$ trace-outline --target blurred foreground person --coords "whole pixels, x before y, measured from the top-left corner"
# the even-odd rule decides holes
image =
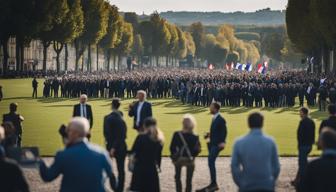
[[[280,167],[276,145],[273,139],[269,137],[264,135],[262,131],[264,118],[260,113],[251,113],[248,118],[248,125],[251,130],[249,134],[237,140],[234,145],[231,163],[231,168],[233,179],[238,187],[240,192],[271,192],[275,191],[275,184],[280,172]]]
[[[198,136],[194,134],[194,130],[196,126],[196,121],[194,117],[190,114],[186,114],[183,118],[183,127],[182,131],[178,131],[174,133],[170,147],[171,156],[175,167],[175,174],[176,192],[182,192],[181,170],[185,165],[187,174],[186,175],[186,187],[185,192],[192,192],[192,179],[195,167],[195,157],[200,153],[201,149],[200,141]]]
[[[294,186],[297,186],[299,182],[300,179],[304,173],[306,167],[308,163],[308,156],[309,154],[312,150],[313,145],[315,142],[315,124],[313,120],[308,117],[309,112],[307,108],[304,107],[300,109],[300,114],[301,120],[297,131],[298,151],[298,171],[295,180],[290,183]]]
[[[322,128],[327,127],[334,129],[336,132],[336,106],[335,104],[331,104],[328,106],[329,118],[327,119],[322,121],[320,125],[320,130],[319,130],[321,133]]]
[[[204,137],[208,140],[208,149],[209,153],[208,158],[208,167],[209,165],[211,184],[206,187],[202,189],[197,190],[197,192],[208,191],[215,191],[219,190],[218,184],[217,183],[216,164],[216,160],[219,155],[220,151],[221,151],[225,148],[225,144],[227,135],[227,130],[226,123],[225,119],[221,116],[220,111],[220,104],[215,102],[210,105],[210,112],[213,116],[212,121],[210,128],[210,133],[209,133]]]
[[[75,105],[73,111],[73,117],[83,117],[87,119],[89,121],[90,125],[90,129],[92,128],[93,124],[93,116],[92,109],[91,105],[87,104],[88,99],[87,95],[83,94],[80,97],[80,103]]]
[[[336,131],[327,127],[322,129],[319,139],[320,146],[323,151],[321,157],[309,163],[307,167],[303,177],[301,180],[298,192],[335,192],[336,188],[335,177],[336,179]]]
[[[115,176],[113,175],[111,161],[106,151],[100,147],[89,143],[86,138],[89,131],[89,123],[85,118],[79,117],[74,117],[69,123],[66,129],[68,139],[64,150],[57,153],[55,157],[54,161],[50,167],[47,167],[43,161],[40,161],[40,174],[43,180],[47,182],[52,181],[58,177],[61,173],[63,175],[60,192],[94,192],[105,192],[103,173],[104,171],[110,180],[111,189],[116,190],[116,185]]]
[[[29,187],[23,174],[23,173],[19,167],[14,161],[10,160],[5,157],[5,151],[2,145],[1,144],[2,142],[5,138],[5,133],[4,128],[0,126],[0,191],[7,192],[27,192],[29,191]]]
[[[146,118],[143,124],[144,132],[138,135],[131,150],[132,154],[135,154],[134,159],[134,167],[131,171],[133,172],[130,189],[131,191],[142,192],[160,192],[159,176],[158,173],[160,171],[161,161],[161,154],[163,146],[163,142],[164,138],[162,133],[157,127],[157,123],[155,119],[151,118]]]
[[[4,147],[6,154],[10,148],[18,147],[17,146],[17,138],[15,128],[12,122],[4,122],[2,125],[5,131],[5,138],[1,143]]]
[[[17,146],[17,147],[21,147],[22,133],[22,124],[21,124],[24,120],[23,116],[17,113],[17,109],[18,105],[17,103],[11,103],[9,109],[10,107],[10,111],[8,114],[4,114],[3,117],[3,123],[8,122],[10,122],[14,125],[16,138]]]
[[[149,117],[152,117],[152,107],[151,103],[147,102],[146,99],[147,95],[145,91],[141,90],[137,92],[137,99],[139,100],[133,103],[129,106],[129,114],[127,114],[131,117],[134,117],[134,124],[133,128],[137,130],[137,131],[141,131],[144,120]]]
[[[112,112],[104,118],[104,135],[106,143],[106,147],[111,157],[116,159],[116,161],[118,172],[118,183],[117,192],[121,192],[124,190],[125,172],[125,160],[127,152],[126,137],[127,127],[125,122],[123,118],[123,115],[119,108],[121,104],[119,98],[112,99]]]

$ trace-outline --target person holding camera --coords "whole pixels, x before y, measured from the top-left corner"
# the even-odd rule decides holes
[[[218,183],[217,185],[216,165],[215,167],[216,160],[219,155],[220,151],[224,150],[227,134],[227,130],[226,123],[225,119],[221,116],[220,111],[220,104],[216,102],[213,102],[210,106],[210,112],[213,116],[211,125],[210,129],[210,133],[206,133],[205,137],[208,141],[208,149],[209,153],[208,158],[208,164],[210,172],[211,184],[206,187],[197,191],[197,192],[208,191],[215,191],[219,190]]]
[[[178,131],[174,133],[170,147],[171,156],[173,163],[175,167],[175,174],[176,192],[182,192],[181,171],[182,167],[186,167],[187,174],[186,175],[186,192],[192,192],[192,179],[194,171],[195,165],[195,157],[200,153],[201,149],[200,141],[198,136],[194,134],[194,130],[196,126],[196,122],[195,117],[187,113],[183,118],[182,125],[183,123],[183,127],[182,131]]]
[[[52,181],[62,174],[63,176],[60,191],[105,191],[104,184],[105,179],[103,172],[105,172],[110,181],[111,188],[115,191],[117,186],[115,177],[112,170],[112,164],[107,152],[97,145],[91,144],[86,138],[89,132],[90,126],[88,120],[82,117],[76,117],[71,120],[66,128],[67,141],[65,150],[57,152],[53,163],[49,168],[42,159],[40,162],[40,175],[44,182],[48,182]]]
[[[121,192],[124,190],[125,172],[125,160],[127,152],[126,137],[127,130],[127,126],[123,118],[123,113],[118,110],[121,104],[119,98],[112,99],[112,113],[104,117],[104,135],[106,143],[106,147],[111,157],[116,159],[117,166],[118,172],[118,183],[117,192]]]

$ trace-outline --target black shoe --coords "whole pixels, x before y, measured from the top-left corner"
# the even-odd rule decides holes
[[[219,189],[218,185],[215,183],[213,183],[208,186],[204,188],[197,190],[195,191],[198,192],[212,192],[220,190]]]

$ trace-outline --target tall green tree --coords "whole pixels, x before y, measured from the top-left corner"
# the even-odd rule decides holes
[[[196,48],[195,53],[195,57],[200,57],[201,55],[202,48],[204,44],[205,35],[205,31],[202,23],[200,22],[196,22],[198,23],[194,23],[191,25],[189,30],[193,38],[195,45]]]

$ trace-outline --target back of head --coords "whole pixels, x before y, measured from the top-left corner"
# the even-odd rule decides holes
[[[254,112],[256,113],[251,113],[248,118],[248,124],[249,128],[253,129],[255,128],[259,128],[260,130],[263,126],[263,124],[264,118],[262,114],[258,112]]]
[[[183,131],[190,133],[193,133],[194,128],[195,130],[196,124],[197,126],[196,120],[194,116],[190,114],[185,114],[183,117],[183,122],[182,120],[183,126]]]
[[[67,127],[67,130],[69,142],[73,143],[86,137],[89,133],[90,126],[88,121],[86,118],[80,117],[73,117],[75,118],[71,119]]]
[[[321,146],[323,150],[332,149],[336,150],[336,131],[328,127],[326,127],[322,129],[320,138],[319,139],[319,143]]]
[[[328,107],[328,111],[330,115],[336,115],[336,105],[334,104],[330,104]]]
[[[17,110],[17,108],[18,104],[16,103],[11,103],[9,107],[11,113],[12,112],[16,112]]]
[[[112,100],[112,109],[118,110],[121,104],[120,99],[119,98],[115,98],[113,99]]]
[[[150,138],[154,141],[156,141],[162,143],[163,143],[164,139],[163,133],[157,128],[157,123],[156,119],[152,118],[153,117],[149,117],[145,119],[143,125],[145,132],[149,134]]]
[[[0,144],[5,138],[5,131],[3,127],[1,125],[0,127]]]

